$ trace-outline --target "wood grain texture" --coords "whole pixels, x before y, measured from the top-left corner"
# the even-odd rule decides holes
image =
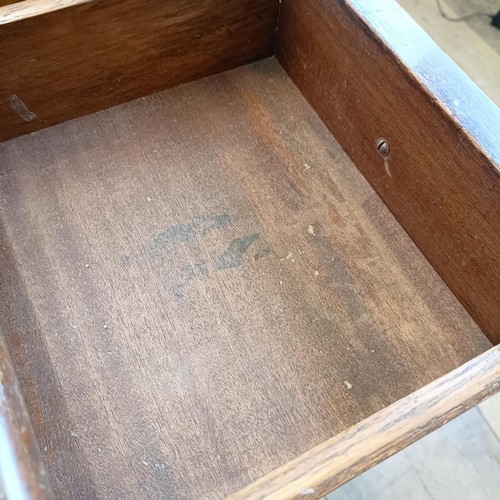
[[[38,446],[20,390],[14,368],[1,331],[0,332],[0,500],[49,500],[53,498],[48,476],[44,467]]]
[[[66,8],[89,2],[94,0],[22,0],[17,2],[8,1],[3,3],[0,0],[0,25],[12,23],[17,21],[21,21],[29,18],[38,16]]]
[[[222,498],[490,348],[488,341],[362,177],[275,60],[266,60],[0,144],[1,270],[0,317],[56,491],[61,498],[153,498]]]
[[[496,343],[500,341],[500,156],[500,111],[455,65],[396,3],[390,0],[371,2],[361,0],[341,1],[305,0],[300,2],[284,0],[281,10],[278,49],[279,58],[288,73],[363,174],[369,181],[402,225],[490,339]],[[389,156],[383,158],[376,149],[376,140],[381,137],[386,138],[390,146]]]
[[[384,409],[331,439],[230,497],[231,500],[255,500],[318,499],[398,451],[406,447],[500,390],[500,345],[487,352],[409,396]]]
[[[278,0],[232,0],[224,2],[213,0],[152,0],[145,4],[143,0],[101,0],[83,4],[0,26],[0,140],[4,140],[102,109],[194,79],[231,68],[272,54],[278,4]]]

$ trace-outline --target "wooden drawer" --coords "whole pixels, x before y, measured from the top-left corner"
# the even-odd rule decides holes
[[[100,0],[0,2],[0,343],[0,498],[148,498],[207,499],[318,498],[500,390],[500,318],[500,112],[393,1],[275,0]]]

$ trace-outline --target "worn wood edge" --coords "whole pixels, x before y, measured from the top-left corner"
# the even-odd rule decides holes
[[[30,421],[18,383],[11,359],[3,336],[0,331],[0,498],[8,500],[26,500],[30,499],[47,500],[54,498],[49,480]]]
[[[470,138],[491,162],[492,169],[500,176],[500,111],[494,103],[470,78],[436,43],[414,19],[394,0],[379,0],[375,2],[368,0],[342,0],[358,16],[362,22],[372,30],[372,35],[384,43],[419,82],[423,89],[427,91],[429,98],[439,106],[460,126],[467,131]],[[423,53],[433,58],[432,71],[425,71],[429,67],[419,64]],[[460,88],[465,99],[450,99],[450,91],[454,88]],[[404,30],[394,30],[395,26],[404,26]]]
[[[0,7],[0,25],[12,23],[51,12],[85,3],[91,2],[96,0],[24,0],[17,3]]]
[[[339,487],[346,482],[428,434],[500,390],[500,346],[496,346],[446,375],[326,441],[285,465],[244,488],[228,498],[235,500],[318,498]]]

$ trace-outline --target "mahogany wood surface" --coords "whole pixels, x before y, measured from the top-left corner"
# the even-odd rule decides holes
[[[352,163],[274,58],[204,79],[0,144],[0,323],[8,341],[35,430],[59,498],[222,498],[488,350],[489,342]]]
[[[279,59],[292,79],[356,165],[492,342],[498,343],[500,338],[500,111],[437,46],[393,0],[370,1],[364,0],[333,1],[329,0],[284,0],[281,7],[277,51]],[[390,152],[385,157],[376,149],[380,138],[387,140]]]
[[[207,75],[229,69],[272,54],[279,0],[229,0],[222,2],[215,0],[98,0],[94,0],[67,8],[32,17],[33,12],[22,3],[0,8],[0,141],[33,131],[105,108]],[[67,3],[71,0],[45,1],[35,3],[35,13]],[[23,9],[24,19],[12,18],[11,9]]]
[[[282,467],[231,496],[231,500],[263,500],[318,499],[378,463],[423,437],[500,390],[500,346],[496,346],[450,373],[339,434]]]

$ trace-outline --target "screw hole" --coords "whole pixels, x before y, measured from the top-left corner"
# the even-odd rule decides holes
[[[377,141],[377,149],[380,154],[385,157],[388,156],[389,152],[389,144],[387,140],[383,138],[379,138]]]

